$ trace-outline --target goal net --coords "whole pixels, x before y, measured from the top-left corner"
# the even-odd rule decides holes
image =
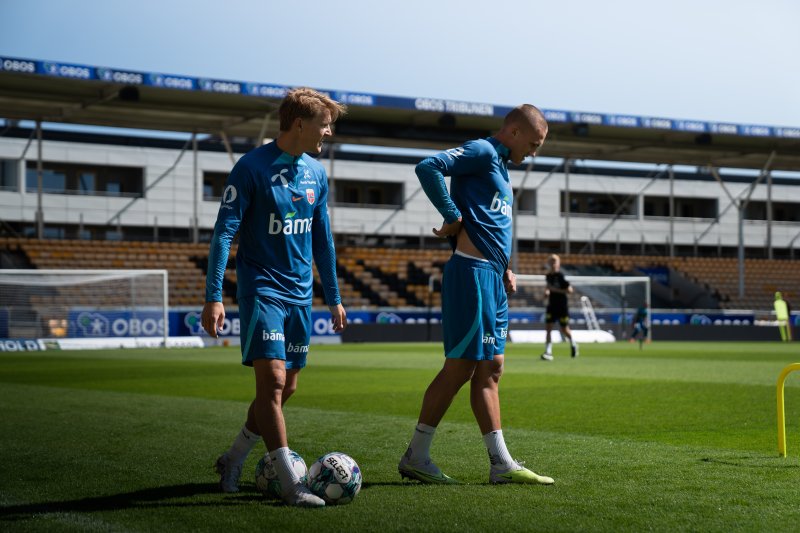
[[[649,336],[651,331],[649,314],[650,306],[650,277],[604,276],[571,276],[565,273],[566,278],[573,288],[573,293],[568,296],[570,327],[577,342],[612,342],[616,340],[630,338],[637,314],[644,309]],[[509,299],[511,324],[509,334],[513,342],[544,342],[545,311],[547,303],[545,296],[546,283],[544,275],[516,275],[517,293]],[[552,335],[554,341],[560,340],[560,334],[555,324]]]
[[[169,332],[168,321],[168,274],[166,270],[26,270],[0,269],[0,339],[45,339],[59,341],[79,340],[92,345],[92,339],[125,339],[148,338],[166,346]],[[121,347],[130,343],[117,343]]]

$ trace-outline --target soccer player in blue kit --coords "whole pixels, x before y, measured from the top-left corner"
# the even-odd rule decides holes
[[[503,371],[504,351],[508,325],[508,295],[516,291],[515,275],[509,268],[512,239],[512,209],[513,191],[508,177],[507,160],[519,165],[525,157],[534,155],[544,142],[548,129],[546,119],[536,107],[526,104],[515,108],[507,115],[499,132],[493,137],[472,141],[423,160],[416,168],[416,173],[428,197],[444,219],[442,228],[433,230],[438,237],[448,237],[454,245],[454,253],[444,268],[442,292],[442,317],[445,359],[443,367],[426,390],[416,428],[409,445],[398,466],[400,476],[427,483],[450,484],[458,482],[442,472],[430,458],[430,447],[437,427],[461,387],[470,382],[470,403],[490,458],[489,481],[493,483],[553,484],[553,478],[539,475],[520,465],[508,452],[501,428],[498,386]],[[444,176],[452,177],[449,195]]]
[[[281,484],[283,501],[290,505],[321,508],[325,501],[311,493],[291,467],[288,444],[282,406],[296,389],[299,371],[305,366],[311,332],[312,258],[318,269],[334,330],[342,331],[347,322],[338,289],[335,252],[327,210],[328,183],[324,167],[306,153],[320,154],[323,139],[332,134],[332,124],[346,110],[343,105],[312,89],[301,88],[289,91],[279,107],[280,132],[275,141],[250,151],[237,162],[227,180],[210,248],[205,304],[202,313],[202,326],[212,337],[216,337],[225,315],[222,299],[222,281],[233,237],[239,230],[239,245],[236,258],[241,335],[242,363],[255,369],[256,394],[248,410],[246,422],[228,451],[219,457],[215,465],[223,492],[237,492],[243,462],[255,444],[263,438]]]

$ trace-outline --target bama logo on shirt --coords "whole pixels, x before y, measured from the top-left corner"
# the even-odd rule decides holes
[[[275,213],[270,213],[268,225],[268,230],[269,234],[274,235],[281,233],[288,235],[304,234],[311,231],[313,217],[305,218],[295,218],[296,212],[291,212],[286,215],[283,220],[275,216]]]
[[[495,194],[490,205],[490,211],[498,211],[509,218],[513,217],[512,216],[512,208],[508,201],[508,197],[504,195],[501,199],[500,194],[501,194],[498,190]]]

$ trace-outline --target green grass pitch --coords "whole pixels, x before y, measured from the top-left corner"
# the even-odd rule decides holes
[[[775,379],[786,364],[800,361],[800,344],[760,343],[654,343],[643,347],[627,343],[583,345],[579,359],[570,360],[566,344],[556,346],[554,363],[539,362],[540,345],[509,345],[501,391],[504,430],[511,454],[536,471],[556,478],[554,487],[488,485],[488,460],[469,407],[467,389],[462,390],[439,428],[431,454],[444,471],[466,484],[439,488],[401,481],[395,468],[415,425],[424,390],[442,364],[441,348],[434,344],[412,344],[313,346],[297,392],[285,408],[291,446],[309,462],[328,451],[343,451],[356,458],[365,476],[361,493],[351,505],[316,510],[288,508],[257,493],[252,476],[263,445],[247,459],[240,494],[219,494],[211,464],[240,429],[254,386],[250,369],[240,366],[238,348],[64,352],[0,354],[0,528],[4,531],[549,531],[798,531],[800,522],[800,377],[790,376],[786,384],[788,459],[777,457]]]

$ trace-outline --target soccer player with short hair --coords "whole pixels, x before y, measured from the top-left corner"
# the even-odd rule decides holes
[[[238,161],[227,179],[210,249],[202,326],[214,338],[226,315],[222,301],[222,281],[233,237],[239,231],[239,243],[236,259],[241,335],[242,364],[253,367],[256,384],[256,395],[248,410],[246,422],[228,451],[220,456],[215,465],[223,492],[237,492],[242,465],[253,446],[263,438],[281,484],[286,504],[313,507],[324,506],[324,501],[311,493],[290,467],[288,444],[282,406],[295,391],[300,370],[305,366],[310,337],[313,288],[312,258],[317,267],[335,331],[342,331],[347,322],[338,289],[335,252],[327,209],[328,185],[326,172],[321,164],[306,153],[320,154],[324,138],[332,134],[332,125],[345,110],[343,105],[312,89],[300,88],[289,92],[279,107],[280,131],[277,139],[249,152]]]
[[[465,383],[470,382],[470,402],[490,458],[489,482],[494,483],[525,483],[552,484],[554,479],[536,474],[515,461],[508,452],[501,427],[498,387],[503,368],[508,322],[508,295],[516,291],[515,274],[508,268],[512,243],[512,211],[513,193],[508,174],[507,160],[520,164],[525,157],[534,155],[544,142],[548,128],[545,118],[535,106],[525,104],[515,108],[507,115],[499,132],[492,137],[472,141],[425,159],[416,168],[416,173],[428,197],[444,219],[442,228],[433,230],[436,236],[450,238],[454,253],[444,268],[442,292],[442,317],[445,359],[443,367],[425,392],[417,426],[410,443],[398,466],[400,476],[428,483],[448,484],[457,482],[442,472],[431,460],[430,447],[437,427],[458,391]],[[451,176],[451,189],[449,195],[444,176]]]
[[[551,335],[554,323],[558,322],[562,336],[570,341],[571,349],[571,355],[574,359],[579,355],[578,346],[574,340],[569,325],[568,294],[574,293],[571,285],[566,279],[560,269],[560,256],[553,254],[548,257],[546,266],[547,270],[545,296],[548,300],[545,317],[546,329],[546,341],[545,352],[541,355],[541,359],[547,361],[553,361]]]

